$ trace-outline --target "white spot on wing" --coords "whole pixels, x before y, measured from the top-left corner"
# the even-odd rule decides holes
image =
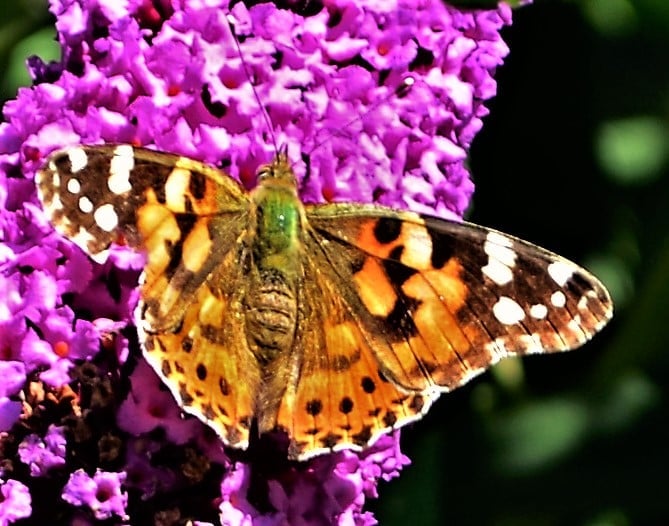
[[[509,283],[513,280],[513,273],[511,269],[515,266],[516,254],[512,248],[513,244],[512,240],[497,232],[488,232],[484,246],[484,251],[488,256],[488,263],[482,267],[482,273],[500,287]]]
[[[167,207],[174,211],[185,211],[185,196],[186,196],[190,180],[191,173],[189,169],[175,167],[169,175],[165,184],[165,197]]]
[[[586,294],[580,298],[576,307],[580,310],[588,310],[589,308],[589,294]]]
[[[74,194],[78,194],[81,190],[81,186],[77,178],[72,178],[68,180],[67,185],[67,189],[70,193]]]
[[[490,231],[487,235],[487,240],[494,244],[507,247],[513,247],[513,242],[511,239],[499,232],[494,231]]]
[[[519,322],[526,316],[521,306],[514,300],[506,296],[502,296],[493,307],[493,313],[499,322],[506,325],[511,325]]]
[[[533,318],[538,319],[543,319],[547,316],[548,310],[546,306],[542,304],[535,304],[530,307],[530,314]]]
[[[84,196],[81,196],[78,203],[80,210],[84,213],[91,213],[94,207],[93,204],[88,197]]]
[[[110,165],[110,175],[107,181],[107,184],[110,191],[117,195],[129,191],[132,187],[129,180],[131,171],[134,167],[134,151],[131,145],[120,145],[115,148]]]
[[[89,245],[95,241],[95,238],[92,234],[82,227],[80,227],[77,233],[71,236],[71,240],[85,251],[89,252]]]
[[[110,204],[106,204],[99,207],[94,213],[94,218],[97,224],[101,229],[105,231],[110,232],[118,225],[118,217],[112,205]]]
[[[574,334],[579,335],[583,334],[583,330],[581,326],[581,318],[579,315],[575,315],[573,319],[569,320],[567,326]]]
[[[76,173],[86,167],[88,160],[86,152],[81,148],[72,148],[67,152],[71,165],[71,173]]]
[[[555,291],[551,296],[551,302],[555,307],[559,307],[560,308],[565,306],[566,302],[566,298],[565,294],[561,291]]]
[[[488,264],[481,268],[484,275],[493,281],[496,285],[502,286],[512,281],[513,277],[513,273],[509,267],[505,265],[497,259],[489,258]]]
[[[49,204],[45,202],[45,211],[49,216],[53,216],[57,212],[63,209],[63,204],[58,195],[54,195],[52,200]]]
[[[489,343],[485,345],[486,350],[490,353],[491,357],[491,365],[498,362],[500,358],[508,355],[509,353],[506,347],[506,342],[505,338],[499,337]]]
[[[516,257],[516,253],[512,248],[513,244],[512,240],[497,232],[488,232],[484,247],[484,251],[489,257],[489,265],[491,259],[495,259],[510,268],[514,268]]]
[[[590,329],[583,326],[581,317],[577,314],[573,319],[568,322],[567,327],[571,332],[575,342],[570,342],[572,347],[580,345],[584,343],[588,340],[591,333]]]
[[[574,270],[573,266],[567,263],[560,261],[555,261],[549,264],[547,269],[548,273],[554,281],[556,283],[560,286],[563,287],[573,274]]]

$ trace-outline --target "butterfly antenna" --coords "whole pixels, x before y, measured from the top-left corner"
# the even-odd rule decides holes
[[[415,78],[411,74],[402,79],[401,83],[390,93],[381,99],[377,100],[367,111],[352,118],[338,129],[330,131],[325,137],[314,145],[310,150],[307,155],[311,155],[315,151],[323,145],[330,141],[333,137],[360,121],[364,120],[369,113],[383,103],[394,97],[404,97],[411,89],[415,83]]]
[[[242,66],[252,88],[253,94],[265,121],[270,134],[273,146],[276,154],[279,155],[279,149],[272,122],[266,109],[262,102],[258,93],[253,83],[253,77],[250,72],[250,69],[244,57],[239,40],[236,34],[234,23],[234,19],[231,14],[226,17],[236,47],[238,51]]]

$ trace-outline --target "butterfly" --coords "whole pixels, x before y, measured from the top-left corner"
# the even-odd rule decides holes
[[[99,263],[105,261],[111,244],[120,241],[147,254],[136,321],[144,355],[183,409],[209,425],[229,447],[248,448],[253,424],[261,434],[278,430],[289,436],[289,458],[301,460],[341,449],[361,450],[385,433],[422,417],[439,395],[462,385],[504,357],[575,349],[591,338],[612,317],[612,302],[606,289],[595,277],[572,262],[527,242],[485,227],[372,205],[345,203],[306,205],[300,201],[295,177],[285,149],[259,171],[257,187],[249,192],[219,169],[185,157],[126,145],[75,146],[52,154],[36,178],[39,197],[52,224]]]

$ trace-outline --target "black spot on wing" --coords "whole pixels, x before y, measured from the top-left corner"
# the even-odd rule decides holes
[[[312,416],[316,416],[321,413],[322,409],[322,403],[319,399],[314,399],[306,403],[306,412]]]
[[[371,426],[364,426],[359,433],[352,435],[352,437],[354,444],[361,446],[367,445],[371,439],[372,433]]]
[[[192,172],[190,176],[189,184],[189,188],[190,192],[195,199],[201,199],[204,197],[206,189],[206,180],[205,176],[201,173],[197,172]]]
[[[404,341],[418,334],[418,329],[412,317],[412,313],[416,311],[421,302],[403,295],[398,295],[392,310],[387,316],[381,316],[377,317],[377,321],[383,329],[385,335],[393,342]]]
[[[230,390],[228,382],[222,377],[220,377],[218,382],[220,391],[224,396],[228,396],[230,394]]]
[[[384,424],[388,427],[392,427],[397,421],[397,416],[393,411],[389,411],[384,415],[383,420]]]
[[[320,441],[323,447],[330,449],[340,443],[342,439],[341,435],[330,432],[321,439]]]
[[[340,401],[339,408],[340,412],[344,414],[348,414],[353,410],[354,404],[354,403],[350,397],[345,397]]]
[[[177,214],[175,217],[180,233],[180,237],[177,241],[171,248],[170,260],[165,272],[166,276],[170,279],[173,277],[182,260],[183,250],[183,245],[187,237],[194,227],[197,220],[197,216],[190,214]]]
[[[332,370],[337,372],[341,372],[350,369],[353,364],[359,361],[361,356],[360,349],[356,349],[354,353],[348,355],[340,354],[333,356],[331,360],[329,365]]]
[[[384,217],[377,220],[373,230],[375,238],[379,243],[386,244],[391,243],[396,240],[397,240],[400,235],[402,226],[402,222],[398,219],[390,217]]]
[[[422,411],[425,404],[425,401],[422,395],[418,394],[414,395],[409,404],[409,408],[417,413],[421,412]]]
[[[363,377],[361,382],[361,386],[364,392],[370,394],[374,392],[376,388],[376,386],[372,378],[371,378],[367,376]]]
[[[416,270],[404,265],[399,262],[401,258],[404,247],[400,245],[392,249],[387,259],[382,260],[382,265],[385,272],[391,282],[398,288],[407,280],[417,272]]]
[[[165,189],[165,182],[173,170],[173,166],[167,165],[161,165],[149,160],[136,158],[135,161],[135,167],[131,170],[129,181],[135,191],[134,194],[143,193],[146,189],[151,188],[156,196],[156,200],[161,204],[165,204],[166,200]]]
[[[566,290],[572,295],[577,297],[589,290],[593,290],[593,286],[590,280],[582,273],[575,269],[574,273],[570,276],[565,285]]]
[[[201,409],[203,414],[207,420],[213,420],[216,416],[215,412],[212,405],[210,404],[204,404]]]
[[[170,362],[166,360],[162,360],[161,370],[162,374],[166,377],[170,377],[172,374],[172,368]]]
[[[432,246],[431,263],[434,268],[439,269],[443,267],[457,252],[457,243],[453,234],[444,232],[444,224],[451,224],[445,221],[429,216],[421,216],[425,222],[425,225],[432,242]]]
[[[214,326],[210,324],[202,324],[201,327],[201,337],[206,340],[215,344],[224,345],[226,342],[226,336],[225,332],[222,328]]]
[[[180,382],[178,386],[179,392],[179,396],[181,399],[183,404],[187,406],[191,406],[193,403],[193,399],[191,395],[189,393],[184,383]]]

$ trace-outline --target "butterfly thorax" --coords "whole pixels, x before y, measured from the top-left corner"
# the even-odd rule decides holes
[[[299,277],[301,272],[299,250],[302,245],[300,237],[303,227],[304,209],[298,198],[294,175],[285,157],[279,156],[276,161],[261,171],[258,186],[251,195],[251,206],[249,236],[250,256],[252,263],[249,267],[250,283],[245,299],[247,340],[258,361],[264,366],[272,362],[279,356],[287,354],[293,346],[297,320],[297,292]]]

